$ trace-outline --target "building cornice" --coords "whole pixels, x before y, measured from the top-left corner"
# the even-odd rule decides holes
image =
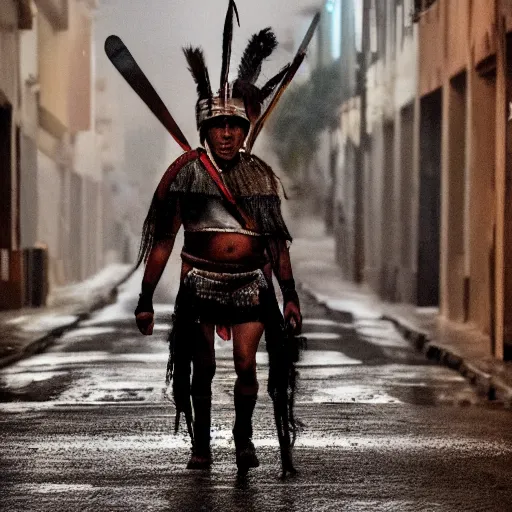
[[[23,30],[32,30],[33,14],[31,4],[31,0],[17,0],[18,12],[18,29]]]
[[[50,22],[53,28],[57,30],[67,30],[69,25],[69,13],[68,0],[35,0],[36,5],[39,10],[43,12]]]

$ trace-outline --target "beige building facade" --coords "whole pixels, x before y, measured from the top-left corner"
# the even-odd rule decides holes
[[[344,99],[341,111],[337,176],[335,185],[334,224],[338,261],[344,276],[356,282],[368,284],[382,299],[438,309],[441,320],[455,323],[476,334],[488,353],[502,359],[512,359],[512,190],[509,185],[512,173],[512,3],[507,0],[364,0],[358,4],[362,11],[361,45],[356,50],[358,74],[352,95]],[[351,47],[353,34],[343,25],[356,4],[343,2],[341,53],[345,76],[354,68],[346,60],[354,54]],[[326,39],[322,44],[329,45],[333,41]],[[326,10],[334,2],[325,2]]]
[[[0,232],[1,275],[0,284],[1,308],[16,308],[31,304],[31,289],[44,288],[43,301],[50,287],[84,279],[101,269],[105,263],[104,230],[114,222],[115,213],[106,208],[104,198],[109,193],[104,184],[105,173],[113,158],[103,150],[105,141],[96,119],[96,82],[94,62],[94,17],[97,6],[96,0],[8,0],[0,5],[0,110],[2,165],[1,171],[2,209]],[[39,250],[43,258],[33,262],[33,255]],[[108,256],[109,263],[116,260],[115,251]]]
[[[429,146],[419,144],[420,195],[430,168],[440,179],[440,279],[439,292],[440,314],[446,319],[467,324],[487,336],[489,352],[499,358],[510,358],[512,354],[512,318],[510,307],[512,292],[511,268],[512,264],[511,240],[510,193],[506,184],[510,172],[509,135],[510,74],[512,57],[510,32],[512,25],[508,3],[501,0],[478,2],[467,0],[438,0],[420,14],[418,23],[420,52],[418,93],[422,119],[431,119],[439,128],[434,142],[440,149],[433,160]]]
[[[19,76],[20,49],[19,44],[19,35],[21,30],[30,29],[32,21],[29,2],[23,1],[6,0],[0,3],[0,172],[0,308],[9,306],[20,307],[23,303],[23,285],[22,278],[23,270],[22,255],[20,248],[19,211],[20,166],[21,150]]]
[[[361,169],[363,177],[361,186],[362,204],[363,261],[362,280],[384,299],[392,301],[415,302],[418,288],[416,274],[417,220],[418,196],[415,191],[414,140],[414,127],[418,114],[415,102],[417,86],[417,61],[418,31],[412,20],[408,3],[400,0],[384,0],[380,2],[365,2],[363,17],[365,42],[360,59],[364,59],[364,105],[361,99],[361,94],[345,103],[342,118],[342,132],[347,133],[346,140],[351,144],[361,148]],[[353,162],[347,161],[347,172],[355,168]],[[355,178],[349,176],[349,182]]]

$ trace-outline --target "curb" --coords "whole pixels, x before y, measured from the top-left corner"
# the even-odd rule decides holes
[[[512,408],[512,386],[503,381],[499,376],[487,373],[483,370],[450,347],[442,344],[432,339],[430,333],[420,329],[402,317],[383,313],[379,318],[384,321],[388,321],[394,325],[398,332],[420,352],[424,354],[426,358],[459,372],[470,384],[474,386],[479,394],[486,397],[490,402],[502,404],[505,408]],[[299,283],[298,287],[305,296],[315,302],[323,308],[327,315],[343,321],[353,323],[355,319],[354,315],[349,311],[334,310],[329,307],[326,301],[322,300],[304,283]]]
[[[82,321],[88,319],[93,312],[106,306],[113,303],[116,299],[119,287],[131,277],[135,270],[134,266],[124,277],[117,282],[105,293],[101,293],[83,309],[83,305],[77,307],[77,312],[73,315],[78,317],[73,321],[55,328],[33,340],[20,351],[14,354],[9,355],[0,359],[0,370],[25,358],[41,353],[49,347],[61,336],[67,331],[76,327]]]
[[[352,312],[346,311],[335,310],[329,307],[326,301],[319,299],[316,295],[308,286],[303,283],[298,283],[298,287],[301,292],[309,299],[313,301],[317,304],[324,309],[326,315],[331,317],[342,323],[354,323],[355,318]]]
[[[451,348],[433,340],[428,333],[417,328],[412,325],[404,319],[396,316],[385,314],[380,317],[383,320],[391,322],[402,336],[411,343],[430,360],[432,360],[459,372],[469,383],[475,387],[478,393],[486,397],[489,401],[501,403],[507,408],[512,407],[512,387],[505,383],[502,379],[495,375],[486,372]]]
[[[53,344],[57,338],[58,338],[68,330],[77,326],[82,319],[78,316],[74,321],[57,327],[35,339],[27,345],[20,351],[0,359],[0,369],[11,365],[21,360],[42,352]]]

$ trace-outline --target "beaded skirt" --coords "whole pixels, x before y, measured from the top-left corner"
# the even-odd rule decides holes
[[[261,269],[238,273],[220,273],[193,268],[184,276],[180,291],[186,298],[187,310],[187,316],[191,315],[196,322],[213,323],[217,325],[230,325],[255,321],[260,321],[262,317],[261,302],[264,296],[264,292],[268,290],[268,284]]]

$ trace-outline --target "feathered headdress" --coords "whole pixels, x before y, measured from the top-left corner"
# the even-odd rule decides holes
[[[289,65],[284,68],[276,75],[269,80],[260,88],[255,85],[261,72],[263,62],[270,56],[277,46],[277,41],[275,35],[269,26],[251,37],[241,59],[238,69],[238,76],[233,82],[229,83],[229,75],[232,45],[234,20],[240,25],[238,11],[234,0],[230,0],[224,24],[220,86],[218,93],[214,95],[212,90],[203,52],[200,48],[186,47],[184,51],[185,56],[197,87],[198,99],[196,106],[196,120],[199,129],[206,121],[219,116],[235,116],[243,119],[250,124],[254,123],[260,115],[263,102],[268,98],[283,79],[288,69]]]

